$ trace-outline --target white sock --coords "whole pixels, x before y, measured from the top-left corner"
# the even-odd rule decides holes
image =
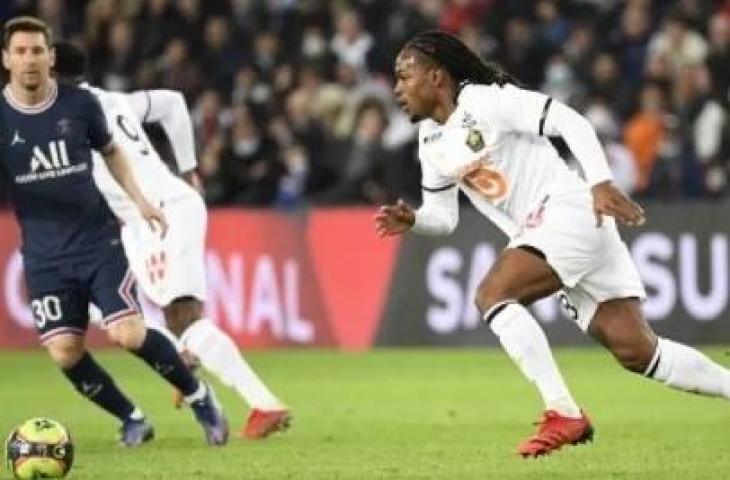
[[[207,389],[203,381],[198,381],[199,385],[195,392],[189,395],[184,397],[184,401],[189,405],[194,402],[200,401],[200,400],[204,399],[207,393]]]
[[[520,369],[525,377],[535,383],[544,401],[546,410],[554,410],[564,416],[577,418],[581,416],[581,412],[568,389],[553,357],[546,337],[543,331],[529,311],[520,304],[511,301],[498,304],[487,312],[484,317],[492,330],[498,337],[504,349]]]
[[[137,407],[135,407],[133,411],[129,416],[129,419],[134,420],[141,420],[145,418],[145,416],[141,410]]]
[[[677,389],[709,396],[720,396],[730,400],[730,371],[716,363],[694,348],[663,338],[659,338],[657,348],[651,363],[644,374],[669,386]]]
[[[182,333],[181,340],[182,345],[199,358],[202,366],[215,375],[225,384],[233,388],[243,397],[250,407],[265,410],[272,410],[285,408],[281,402],[274,396],[247,363],[230,337],[216,326],[212,321],[202,318],[193,323]]]

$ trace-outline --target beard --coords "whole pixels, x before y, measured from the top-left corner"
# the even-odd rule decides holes
[[[18,81],[19,85],[26,90],[34,92],[38,90],[44,83],[42,75],[38,74],[29,78],[25,75],[21,75]]]
[[[29,91],[35,92],[36,91],[40,88],[41,84],[40,82],[26,82],[22,84],[23,88]]]

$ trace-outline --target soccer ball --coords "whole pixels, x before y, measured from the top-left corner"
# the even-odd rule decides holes
[[[67,474],[73,464],[73,446],[70,436],[64,426],[52,419],[40,417],[27,420],[11,432],[6,442],[5,455],[7,466],[17,479],[28,480],[46,478],[62,478]]]

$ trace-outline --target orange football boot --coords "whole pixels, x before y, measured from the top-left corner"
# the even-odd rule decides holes
[[[289,410],[264,410],[253,408],[250,413],[246,424],[239,434],[240,437],[251,440],[262,439],[275,432],[279,431],[283,431],[289,428],[292,418]]]
[[[566,417],[553,410],[548,410],[544,412],[542,420],[536,424],[538,428],[536,434],[520,444],[516,452],[524,458],[547,455],[567,444],[574,445],[582,444],[593,440],[594,430],[588,417],[582,412],[579,418]]]

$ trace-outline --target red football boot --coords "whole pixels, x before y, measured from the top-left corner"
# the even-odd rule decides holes
[[[291,413],[287,410],[268,410],[252,409],[250,413],[246,424],[239,434],[239,436],[250,440],[263,439],[272,433],[285,430],[290,426],[291,418]]]
[[[594,430],[588,417],[582,412],[579,418],[564,417],[554,410],[548,410],[544,412],[542,420],[536,424],[539,428],[536,434],[519,445],[517,452],[524,458],[547,455],[567,444],[576,445],[588,442],[593,440]]]

